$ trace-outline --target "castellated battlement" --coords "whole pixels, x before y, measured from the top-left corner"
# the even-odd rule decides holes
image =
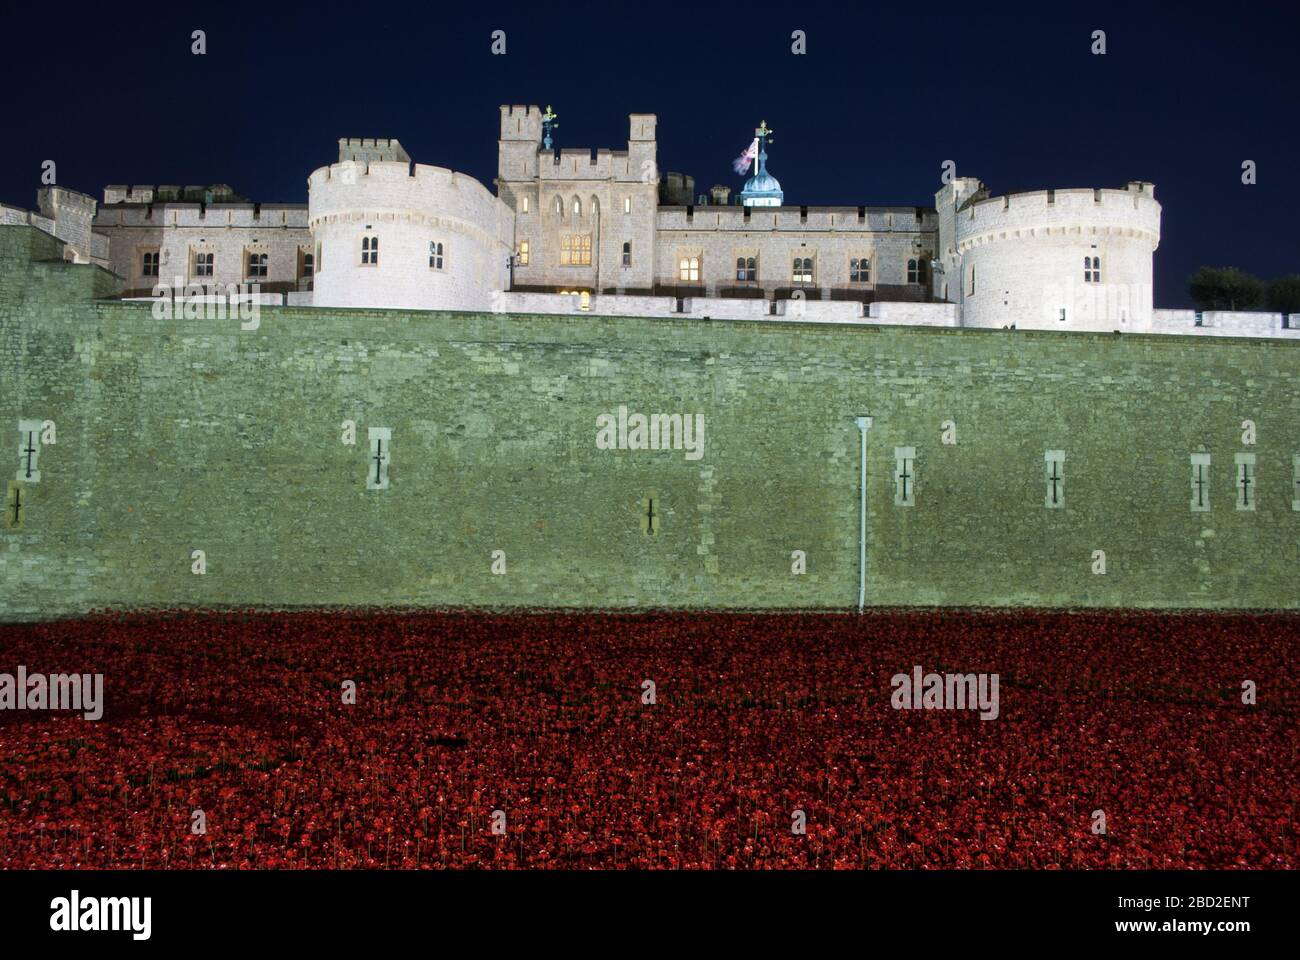
[[[629,115],[629,141],[633,142],[652,141],[656,140],[657,132],[657,115],[650,113],[634,113]]]
[[[439,166],[387,161],[363,162],[345,161],[314,170],[309,178],[308,224],[313,230],[323,218],[369,214],[420,219],[428,218],[459,219],[469,228],[482,230],[488,236],[509,243],[513,235],[513,218],[509,208],[473,177]]]
[[[536,105],[500,105],[501,117],[500,140],[508,140],[529,141],[535,143],[540,142],[542,131],[542,121],[543,111]]]
[[[958,250],[968,249],[973,245],[992,241],[1069,233],[1110,234],[1144,238],[1155,249],[1159,241],[1161,208],[1154,196],[1154,184],[1133,180],[1123,189],[1075,189],[1043,190],[988,198],[971,204],[958,212],[956,220]]]
[[[316,169],[309,177],[308,221],[318,255],[313,294],[315,304],[346,307],[395,306],[418,309],[488,309],[493,293],[505,289],[508,258],[513,249],[514,221],[511,209],[474,178],[443,167],[387,161],[362,162],[349,160]]]
[[[690,207],[658,207],[656,225],[659,230],[714,230],[750,232],[786,231],[793,232],[929,233],[937,230],[937,215],[935,209],[922,207],[873,207],[829,206],[807,207],[794,206],[759,208],[734,205],[707,205]]]
[[[656,182],[657,171],[653,171],[653,160],[650,167],[642,168],[641,163],[626,151],[569,147],[552,151],[541,151],[538,156],[538,177],[541,181],[612,180],[623,182]]]
[[[47,186],[38,189],[38,209],[47,216],[55,218],[57,212],[87,218],[93,217],[98,203],[92,196],[58,186]]]
[[[339,138],[339,162],[348,161],[375,162],[382,161],[409,162],[410,158],[397,139],[391,138]]]
[[[305,228],[307,224],[307,205],[286,203],[262,204],[248,202],[203,204],[191,202],[155,203],[141,205],[133,204],[101,208],[94,221],[96,228],[131,227],[171,228],[176,227],[229,228]]]
[[[103,197],[103,204],[108,205],[129,203],[134,204],[148,204],[154,201],[154,188],[151,184],[146,186],[136,185],[131,186],[123,185],[109,185],[104,188]]]

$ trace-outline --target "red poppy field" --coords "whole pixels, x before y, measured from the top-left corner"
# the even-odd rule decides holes
[[[945,612],[868,615],[588,614],[515,615],[278,613],[117,617],[0,627],[0,671],[103,673],[105,707],[98,722],[67,712],[0,711],[0,864],[7,868],[1013,868],[1295,868],[1300,862],[1297,834],[1300,618],[1289,615],[1026,614]],[[1000,712],[992,721],[971,710],[895,710],[890,677],[914,667],[1000,675]],[[1246,679],[1257,685],[1257,704],[1241,702]],[[343,703],[346,680],[356,682],[356,704]],[[796,810],[806,817],[806,834],[791,830]],[[642,702],[645,680],[654,682],[654,703]],[[191,832],[201,809],[207,832]]]

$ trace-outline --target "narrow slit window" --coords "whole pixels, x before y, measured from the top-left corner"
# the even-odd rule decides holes
[[[895,447],[895,505],[907,507],[915,506],[915,447]]]
[[[1058,450],[1049,450],[1044,453],[1046,490],[1044,505],[1050,509],[1060,509],[1064,507],[1064,468],[1065,452]]]
[[[662,511],[658,494],[651,490],[641,502],[640,521],[641,531],[648,536],[655,536],[659,535]]]
[[[1252,453],[1239,453],[1235,455],[1236,475],[1235,479],[1236,493],[1236,508],[1241,511],[1254,511],[1256,502],[1256,455]]]
[[[26,509],[26,498],[21,484],[10,480],[8,485],[5,503],[4,526],[8,529],[21,529]]]
[[[1203,453],[1191,454],[1191,487],[1192,493],[1190,508],[1192,512],[1210,512],[1210,477],[1211,455]]]
[[[391,428],[377,427],[370,427],[368,433],[370,452],[367,477],[367,490],[385,490],[389,488],[389,475],[388,470],[391,459]]]

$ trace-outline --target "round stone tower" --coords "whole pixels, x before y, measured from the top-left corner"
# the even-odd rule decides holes
[[[1143,332],[1150,327],[1152,308],[1152,256],[1159,242],[1161,209],[1151,183],[1132,181],[1123,189],[1081,189],[1049,190],[967,201],[955,214],[956,253],[960,266],[960,296],[950,286],[949,299],[960,302],[962,326]]]
[[[413,168],[399,147],[377,155],[399,159],[370,159],[374,151],[350,149],[352,144],[393,143],[397,141],[340,141],[341,161],[310,174],[308,216],[316,253],[313,304],[319,306],[370,307],[442,310],[490,310],[496,292],[504,290],[508,281],[508,260],[513,244],[513,213],[477,180],[444,168],[417,164]]]

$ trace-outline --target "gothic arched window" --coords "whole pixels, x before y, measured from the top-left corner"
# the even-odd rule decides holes
[[[443,270],[444,254],[443,243],[432,241],[429,244],[429,267],[433,269]]]
[[[379,237],[365,236],[362,241],[362,256],[361,261],[362,265],[378,265]]]

